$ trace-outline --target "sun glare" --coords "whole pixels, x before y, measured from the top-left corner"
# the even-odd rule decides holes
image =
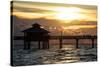
[[[80,18],[80,16],[78,14],[70,13],[69,14],[65,13],[60,13],[56,15],[56,18],[60,20],[75,20]]]
[[[54,16],[58,19],[61,20],[75,20],[81,18],[81,13],[80,15],[81,9],[80,8],[72,7],[68,8],[57,8],[55,9],[58,13]]]
[[[80,8],[74,7],[68,7],[70,8],[66,7],[68,8],[63,7],[59,7],[59,8],[52,9],[55,11],[60,12],[65,12],[69,13],[70,11],[70,13],[75,12],[80,12],[82,10]]]

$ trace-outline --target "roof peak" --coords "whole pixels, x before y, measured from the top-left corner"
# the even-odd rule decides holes
[[[33,26],[31,27],[36,28],[40,28],[41,25],[37,23],[35,23],[31,25]]]

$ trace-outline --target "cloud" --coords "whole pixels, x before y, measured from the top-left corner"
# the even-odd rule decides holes
[[[71,7],[76,7],[84,9],[92,10],[96,10],[98,8],[95,6],[90,5],[92,6],[89,5],[84,5],[70,4],[63,4],[51,3],[47,3],[33,2],[29,2],[19,1],[15,1],[14,0],[13,5],[14,8],[18,7],[21,8],[19,7],[24,8],[29,9],[27,8],[31,9],[38,8],[38,9],[49,10],[53,10],[53,8],[57,8],[62,7],[66,8]]]
[[[61,4],[53,3],[49,3],[35,2],[31,2],[27,1],[29,2],[21,1],[14,1],[13,4],[12,8],[13,6],[13,15],[15,15],[21,18],[26,18],[30,19],[35,18],[40,18],[40,15],[44,17],[47,17],[45,16],[50,17],[51,17],[50,14],[53,16],[53,14],[58,12],[60,11],[56,11],[56,8],[63,8],[67,9],[65,8],[75,7],[79,8],[83,11],[77,13],[81,14],[80,15],[84,16],[84,20],[85,19],[93,20],[91,19],[96,20],[96,14],[97,12],[96,11],[97,7],[95,6],[86,5],[72,4],[63,4],[59,3]]]

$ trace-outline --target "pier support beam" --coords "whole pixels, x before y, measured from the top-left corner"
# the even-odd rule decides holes
[[[62,38],[60,38],[59,41],[60,45],[59,43],[59,49],[63,48],[62,47]]]
[[[28,46],[27,44],[28,48],[29,50],[30,48],[31,43],[30,45],[30,43],[32,42],[28,41]]]
[[[42,49],[46,49],[46,42],[44,40],[42,44]]]
[[[43,44],[42,49],[49,49],[49,42],[47,41],[43,41],[43,42],[42,46]]]
[[[30,42],[24,41],[24,50],[26,50],[30,49]]]
[[[94,39],[90,39],[92,40],[92,48],[94,48]]]
[[[78,44],[79,40],[80,39],[76,39],[76,48],[79,48],[79,42]]]
[[[27,48],[27,43],[24,39],[24,48],[22,49],[26,50]]]
[[[40,41],[38,41],[38,49],[40,49],[41,48]]]
[[[49,49],[49,39],[47,42],[47,49]]]
[[[27,41],[26,34],[25,32],[24,35],[24,50],[26,50],[30,49],[30,41],[28,39]]]

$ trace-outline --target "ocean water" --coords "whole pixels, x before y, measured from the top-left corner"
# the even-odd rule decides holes
[[[19,66],[28,65],[35,65],[50,64],[64,64],[69,63],[80,62],[84,62],[97,61],[97,46],[96,44],[94,48],[91,48],[91,43],[89,44],[81,44],[80,43],[79,48],[76,49],[75,47],[75,43],[74,42],[68,43],[68,42],[63,44],[63,48],[61,49],[59,49],[59,42],[57,41],[50,41],[50,49],[37,49],[37,42],[32,42],[31,45],[31,49],[29,50],[23,50],[23,41],[14,41],[13,46],[14,44],[13,49],[13,57],[12,55],[13,59],[13,64],[14,66],[18,66],[21,65]]]

